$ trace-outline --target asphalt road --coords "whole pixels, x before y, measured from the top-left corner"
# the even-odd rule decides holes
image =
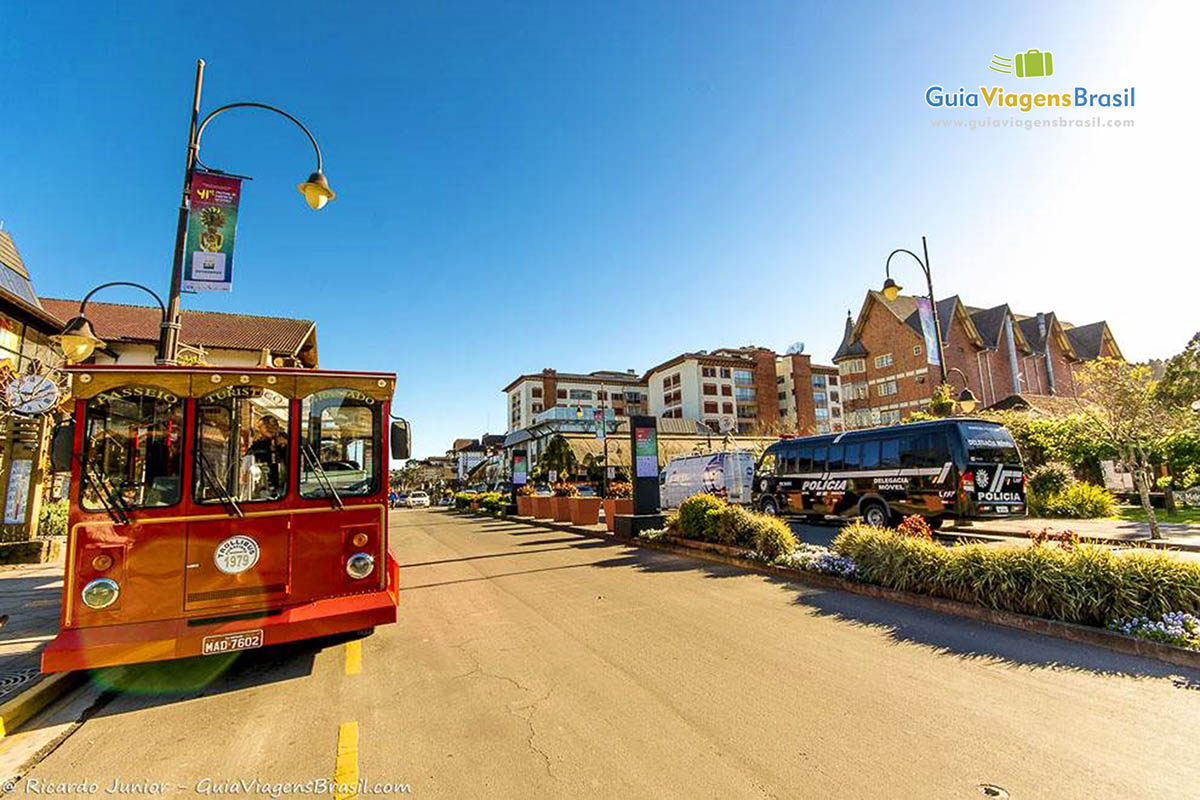
[[[416,797],[982,798],[981,783],[1001,786],[1013,798],[1185,798],[1200,794],[1200,747],[1194,732],[1200,713],[1200,675],[1150,661],[835,592],[812,589],[725,567],[520,524],[457,517],[440,511],[410,511],[394,516],[392,545],[403,566],[402,622],[361,641],[255,652],[229,664],[209,659],[104,673],[120,690],[95,703],[89,717],[26,774],[13,796],[65,782],[94,781],[102,795],[116,777],[130,786],[163,783],[169,796],[241,796],[235,781],[281,784],[342,777],[408,785]]]

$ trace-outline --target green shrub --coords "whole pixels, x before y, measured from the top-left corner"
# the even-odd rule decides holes
[[[716,541],[717,515],[709,516],[710,511],[722,511],[727,505],[725,501],[711,494],[701,493],[688,498],[681,503],[678,512],[679,516],[678,529],[682,536],[703,541]]]
[[[1088,545],[1073,547],[998,547],[970,545],[947,548],[931,542],[902,536],[892,530],[850,525],[832,542],[834,551],[853,560],[859,579],[889,588],[948,598],[992,608],[1071,622],[1103,626],[1115,619],[1146,616],[1156,618],[1170,612],[1200,613],[1200,563],[1184,561],[1164,552],[1143,550],[1119,552]]]
[[[789,526],[782,520],[775,516],[764,514],[752,514],[752,524],[754,539],[754,551],[769,562],[774,562],[787,557],[798,548],[798,543]]]
[[[498,492],[488,492],[478,495],[479,507],[485,511],[494,512],[503,510],[508,504],[508,498],[504,495]]]
[[[471,502],[478,499],[478,495],[472,492],[459,492],[454,495],[454,505],[456,509],[461,510],[469,508]]]
[[[54,536],[65,536],[67,532],[68,504],[66,499],[44,503],[40,508],[38,527],[38,535],[43,537]]]
[[[1030,494],[1036,494],[1043,497],[1048,497],[1063,491],[1069,486],[1075,483],[1075,476],[1070,466],[1061,462],[1050,462],[1031,469],[1027,474],[1027,489]]]
[[[734,504],[728,504],[719,510],[711,510],[707,513],[711,516],[715,515],[715,537],[717,542],[730,546],[741,546],[753,549],[755,542],[755,526],[757,514],[740,505]]]
[[[1116,512],[1117,502],[1113,494],[1101,487],[1086,483],[1080,482],[1069,485],[1062,491],[1051,495],[1043,500],[1039,498],[1033,505],[1037,508],[1032,513],[1049,517],[1083,519],[1106,517],[1112,516]]]

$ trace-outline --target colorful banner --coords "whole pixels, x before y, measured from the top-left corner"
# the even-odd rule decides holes
[[[524,452],[514,453],[512,460],[512,485],[519,486],[527,484],[527,458]]]
[[[922,330],[924,338],[928,364],[935,365],[940,365],[940,351],[931,302],[928,298],[918,296],[916,300]]]
[[[637,427],[635,431],[635,476],[639,478],[657,478],[659,473],[657,439],[655,429],[650,427]]]
[[[241,179],[198,171],[193,176],[191,187],[189,220],[185,244],[185,257],[182,288],[186,291],[231,291],[232,285],[233,253],[241,185]]]

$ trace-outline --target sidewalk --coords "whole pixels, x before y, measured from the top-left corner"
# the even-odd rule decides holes
[[[1125,542],[1151,543],[1155,546],[1162,546],[1200,553],[1200,525],[1159,521],[1160,532],[1165,538],[1156,542],[1150,539],[1150,529],[1148,523],[1106,519],[1096,519],[1086,520],[1023,518],[998,520],[979,520],[970,526],[946,528],[947,532],[957,531],[1025,538],[1027,530],[1041,531],[1044,527],[1056,531],[1072,530],[1083,539],[1091,539],[1116,543]]]
[[[8,615],[8,620],[0,630],[0,704],[13,697],[36,680],[40,674],[40,652],[58,631],[62,589],[63,563],[59,561],[39,564],[0,566],[0,615]]]

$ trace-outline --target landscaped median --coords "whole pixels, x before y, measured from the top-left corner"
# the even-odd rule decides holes
[[[1120,550],[1080,543],[1076,537],[1033,535],[1028,544],[1018,546],[946,545],[935,543],[928,525],[919,516],[906,519],[897,529],[851,524],[840,533],[828,549],[799,543],[784,521],[731,505],[709,494],[691,497],[669,518],[666,530],[644,532],[643,540],[696,550],[716,559],[856,592],[1157,658],[1200,669],[1200,562],[1179,560],[1168,552],[1139,549]]]

